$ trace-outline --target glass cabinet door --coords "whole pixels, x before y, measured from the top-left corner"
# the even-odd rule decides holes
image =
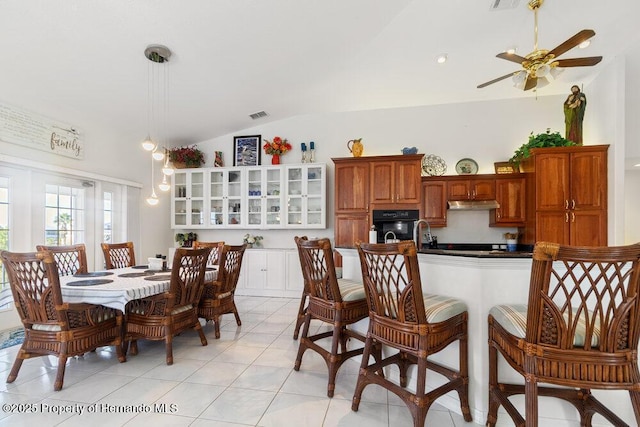
[[[228,184],[226,200],[226,225],[238,227],[243,225],[242,217],[243,209],[243,202],[242,179],[242,171],[238,168],[237,170],[228,170]]]
[[[317,166],[308,166],[306,172],[307,179],[306,182],[306,204],[305,208],[306,216],[306,224],[309,226],[314,226],[323,227],[325,223],[325,176],[324,178],[325,168],[319,165]]]
[[[303,217],[303,176],[304,166],[295,166],[293,167],[287,167],[287,211],[286,224],[289,226],[299,226],[304,224]]]
[[[205,190],[204,183],[205,171],[176,171],[172,178],[173,183],[172,188],[173,193],[172,216],[172,220],[173,226],[178,227],[205,226],[205,199],[204,194]]]
[[[210,191],[209,196],[210,213],[209,224],[210,226],[223,225],[224,223],[225,201],[225,174],[223,170],[217,171],[215,170],[210,172],[210,176],[209,187]]]

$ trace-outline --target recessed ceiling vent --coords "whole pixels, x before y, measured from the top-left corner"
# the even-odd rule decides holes
[[[268,114],[264,111],[260,111],[249,115],[253,120],[260,119],[258,118],[266,117]]]
[[[512,9],[517,7],[520,1],[521,0],[491,0],[490,7],[491,10],[497,10]]]

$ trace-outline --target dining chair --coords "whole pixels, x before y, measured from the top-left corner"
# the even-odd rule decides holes
[[[299,371],[305,351],[311,349],[324,358],[328,368],[328,376],[327,397],[333,397],[335,388],[335,379],[338,371],[342,364],[352,357],[363,354],[363,347],[347,350],[347,341],[351,338],[364,342],[364,336],[346,327],[367,317],[368,312],[363,285],[361,283],[344,279],[337,279],[330,240],[326,238],[309,240],[299,237],[294,237],[299,252],[303,276],[308,286],[309,292],[304,324],[295,363],[294,370]],[[313,318],[332,325],[332,330],[309,335],[310,324]],[[332,339],[328,350],[316,342],[328,338]],[[380,355],[374,352],[374,357]]]
[[[122,243],[101,243],[101,247],[103,252],[105,263],[106,270],[128,267],[136,266],[134,247],[133,242],[124,242]]]
[[[200,299],[197,309],[198,317],[203,318],[207,321],[214,321],[215,339],[220,339],[220,319],[223,314],[233,313],[235,317],[237,325],[241,327],[241,320],[238,313],[234,298],[235,292],[239,277],[244,253],[248,245],[244,244],[239,246],[222,245],[219,255],[217,277],[215,281],[205,284],[203,293]]]
[[[516,425],[530,427],[538,426],[538,396],[549,396],[563,399],[576,407],[580,416],[582,426],[591,426],[592,417],[596,412],[616,426],[628,426],[611,409],[604,406],[592,393],[591,389],[610,390],[628,390],[634,411],[636,425],[640,425],[640,378],[637,349],[640,332],[640,244],[614,247],[586,247],[568,246],[539,241],[534,248],[529,287],[528,304],[501,305],[491,308],[488,318],[489,341],[489,406],[487,426],[496,426],[499,406],[503,406]],[[524,380],[524,385],[498,382],[498,352]],[[509,399],[513,395],[524,395],[524,419]]]
[[[166,349],[166,365],[173,365],[172,338],[191,327],[198,332],[202,345],[206,347],[207,341],[197,316],[197,306],[203,291],[204,279],[206,264],[211,248],[193,249],[177,248],[175,254],[171,270],[169,291],[141,299],[130,301],[127,306],[127,312],[125,340],[130,344],[131,354],[138,354],[137,339],[156,340],[164,340]]]
[[[37,251],[50,251],[53,255],[57,268],[59,276],[63,276],[72,275],[78,273],[88,273],[86,250],[85,244],[74,244],[76,245],[58,246],[37,245],[36,247]]]
[[[304,323],[307,308],[309,292],[309,287],[303,273],[303,289],[300,303],[297,315],[295,327],[294,328],[293,339],[297,340],[299,336],[300,329]],[[303,263],[302,252],[298,250],[300,260],[300,264],[302,267]],[[308,240],[308,236],[300,236],[299,239],[304,241]]]
[[[402,241],[397,243],[379,244],[357,243],[365,290],[369,307],[369,324],[363,357],[352,403],[352,410],[358,411],[364,388],[370,384],[376,384],[396,394],[408,407],[412,415],[415,427],[423,427],[430,406],[438,398],[452,391],[456,391],[460,401],[461,411],[465,421],[472,421],[469,405],[468,390],[468,312],[464,301],[445,296],[423,293],[415,243],[411,241]],[[457,341],[458,345],[458,370],[434,361],[429,358]],[[426,387],[427,369],[444,377],[448,380],[427,393]],[[382,345],[385,356],[380,363],[369,364],[368,357],[376,345]],[[394,377],[382,375],[382,368],[396,364],[399,370],[399,381]],[[416,365],[415,391],[408,387],[408,367]]]
[[[217,266],[219,261],[220,253],[224,245],[224,241],[210,242],[198,241],[194,241],[192,246],[194,249],[198,249],[206,247],[212,248],[208,258],[207,263],[208,266]]]
[[[121,363],[126,360],[122,347],[122,335],[123,317],[121,311],[99,305],[80,303],[65,303],[62,298],[60,286],[58,269],[52,252],[46,251],[27,253],[17,253],[2,251],[0,255],[6,270],[16,309],[24,327],[24,341],[17,354],[15,361],[7,379],[7,383],[15,382],[24,359],[42,356],[57,356],[58,360],[56,377],[54,383],[54,391],[62,390],[67,359],[96,349],[103,346],[115,346],[118,359]]]

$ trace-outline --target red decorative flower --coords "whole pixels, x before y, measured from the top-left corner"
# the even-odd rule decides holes
[[[292,149],[291,144],[287,140],[277,136],[271,141],[265,140],[266,142],[263,147],[266,154],[273,155],[280,155]]]

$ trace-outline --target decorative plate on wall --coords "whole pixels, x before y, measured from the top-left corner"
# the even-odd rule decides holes
[[[455,169],[457,173],[461,175],[470,174],[477,174],[478,170],[478,164],[473,159],[467,158],[463,158],[457,162]]]
[[[444,160],[438,156],[432,154],[428,155],[425,155],[422,160],[422,176],[439,176],[443,175],[446,171],[447,166]]]

